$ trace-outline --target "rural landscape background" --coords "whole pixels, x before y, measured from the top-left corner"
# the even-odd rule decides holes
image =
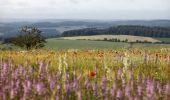
[[[34,22],[34,21],[23,22],[21,21],[15,22],[15,19],[14,22],[1,22],[0,26],[1,36],[1,49],[16,48],[11,45],[7,43],[9,39],[18,35],[19,33],[19,29],[20,29],[25,26],[32,26],[37,28],[42,31],[42,35],[46,38],[47,42],[45,48],[51,48],[55,49],[66,48],[87,48],[85,49],[92,48],[126,48],[130,46],[130,42],[134,42],[134,46],[143,47],[153,46],[158,46],[167,47],[170,42],[170,27],[170,21],[168,20],[140,20],[112,21],[82,20],[81,21],[77,20],[51,20]],[[115,41],[111,40],[113,39],[118,39]],[[90,36],[88,37],[82,37],[84,36]],[[73,38],[71,37],[74,36]]]
[[[0,0],[0,100],[170,100],[170,13],[169,0],[86,0],[24,0]]]

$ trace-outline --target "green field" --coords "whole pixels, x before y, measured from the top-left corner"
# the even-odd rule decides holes
[[[46,49],[47,48],[60,49],[77,48],[83,49],[86,48],[84,49],[95,48],[115,48],[126,47],[129,45],[126,43],[117,43],[102,41],[95,41],[79,40],[63,40],[57,39],[53,38],[55,39],[47,39]]]
[[[170,38],[156,38],[156,39],[161,41],[164,42],[170,42]]]
[[[115,48],[126,48],[130,47],[130,44],[128,43],[118,42],[114,42],[100,41],[96,41],[80,40],[63,40],[55,38],[51,39],[47,39],[46,47],[45,48],[61,49],[66,49],[70,48],[79,49],[97,49],[95,48],[99,49],[103,49],[106,48],[104,49]],[[140,48],[145,47],[170,47],[170,45],[166,44],[167,45],[163,44],[154,44],[144,43],[146,44],[142,43],[144,44],[140,43],[136,43],[132,45],[134,46],[132,47],[142,47]]]
[[[131,47],[130,43],[118,42],[101,41],[97,41],[85,40],[67,40],[55,38],[50,38],[52,39],[47,39],[47,43],[46,43],[44,48],[51,49],[112,49],[123,48],[127,48]],[[145,43],[134,43],[132,46],[132,47],[137,48],[149,47],[153,48],[156,47],[154,48],[163,47],[170,47],[170,44],[161,44]],[[2,49],[3,48],[9,49],[10,48],[14,49],[18,49],[20,48],[10,44],[0,44],[0,48]]]

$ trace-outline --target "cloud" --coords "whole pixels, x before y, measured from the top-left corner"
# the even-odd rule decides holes
[[[77,0],[68,0],[72,3],[77,4],[80,2]]]
[[[126,19],[137,18],[146,18],[144,19],[151,18],[169,18],[170,20],[170,14],[167,12],[170,12],[170,8],[169,3],[170,5],[170,0],[0,0],[0,17],[7,18],[13,18],[11,17],[21,18],[67,18],[65,19],[72,18],[83,18],[81,19],[90,18],[96,19],[99,18],[110,18],[117,19],[122,18]]]

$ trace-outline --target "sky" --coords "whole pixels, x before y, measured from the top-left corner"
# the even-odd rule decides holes
[[[109,20],[118,19],[129,20],[144,19],[148,20],[149,19],[170,19],[170,0],[0,0],[0,20],[7,19],[100,19]]]

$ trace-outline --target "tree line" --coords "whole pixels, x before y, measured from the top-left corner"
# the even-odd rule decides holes
[[[170,38],[170,28],[161,27],[157,27],[141,26],[125,25],[121,25],[123,26],[117,26],[104,29],[90,28],[81,29],[77,30],[72,30],[66,31],[62,33],[62,36],[81,36],[98,35],[102,35],[106,34],[111,35],[127,35],[142,36],[151,37],[155,37],[164,38],[162,37]]]

